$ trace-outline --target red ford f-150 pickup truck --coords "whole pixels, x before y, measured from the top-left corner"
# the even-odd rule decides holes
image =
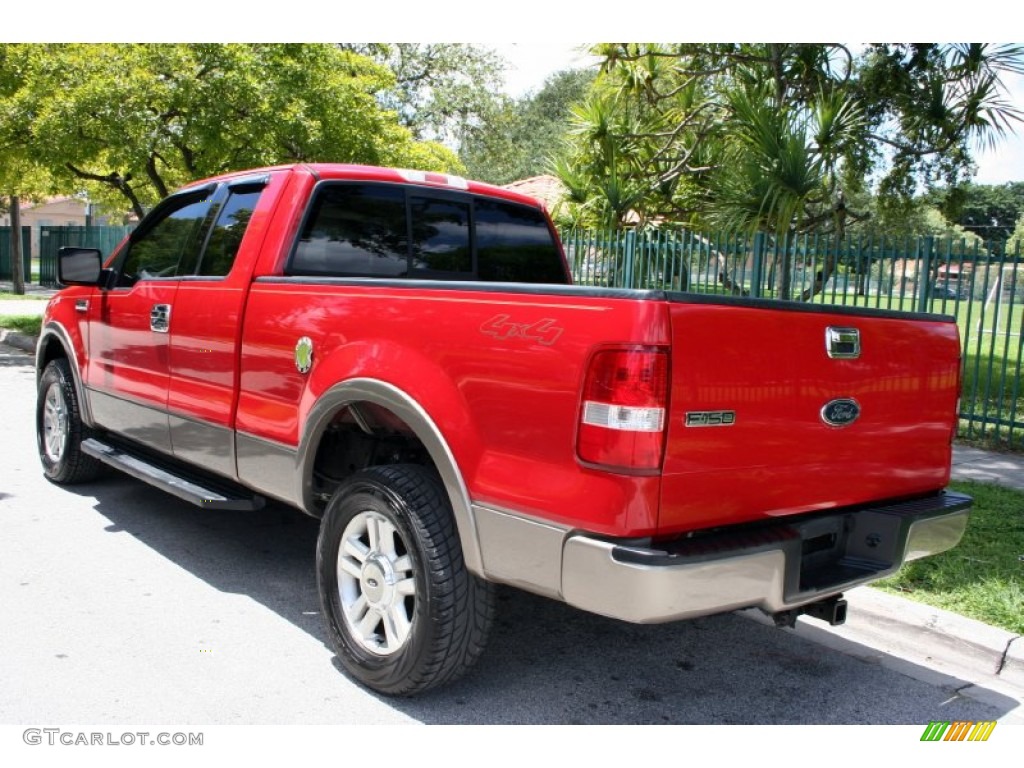
[[[323,613],[336,652],[353,677],[384,694],[411,694],[454,679],[479,658],[492,621],[495,583],[508,584],[630,622],[663,622],[757,606],[785,626],[801,612],[839,624],[846,614],[842,591],[892,573],[905,561],[954,547],[964,530],[972,500],[946,490],[960,379],[959,334],[951,318],[685,293],[573,286],[552,223],[538,202],[512,192],[439,174],[342,165],[298,165],[232,174],[190,185],[161,202],[108,259],[91,249],[63,249],[59,267],[63,289],[47,307],[38,348],[38,446],[45,474],[57,484],[87,481],[106,463],[201,506],[242,510],[273,497],[321,519],[316,561]]]

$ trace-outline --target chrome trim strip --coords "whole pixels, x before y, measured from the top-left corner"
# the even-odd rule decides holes
[[[359,401],[371,402],[387,409],[409,426],[426,448],[440,475],[451,503],[466,565],[472,573],[483,577],[484,571],[477,530],[473,515],[469,493],[452,452],[437,426],[424,409],[414,400],[395,386],[377,379],[360,378],[343,382],[335,385],[323,393],[311,410],[304,426],[297,457],[298,472],[296,493],[306,511],[314,509],[312,473],[316,447],[324,431],[337,411],[350,402]]]
[[[235,443],[236,459],[239,481],[247,486],[292,505],[302,508],[302,497],[296,495],[296,479],[298,475],[297,450],[293,447],[243,432],[235,432]]]
[[[54,337],[64,350],[71,362],[72,374],[76,390],[79,395],[80,414],[84,423],[91,427],[97,426],[93,416],[89,391],[85,388],[81,375],[80,366],[74,346],[66,329],[60,322],[51,320],[42,331],[36,349],[36,370],[37,386],[43,370],[42,363],[44,350],[48,343],[49,337]]]
[[[477,528],[484,572],[487,579],[513,585],[535,593],[558,599],[561,599],[561,571],[562,547],[571,529],[509,511],[473,504],[472,509]]]

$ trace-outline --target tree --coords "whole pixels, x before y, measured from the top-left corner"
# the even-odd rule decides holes
[[[723,224],[748,229],[766,229],[780,236],[793,232],[828,231],[842,238],[848,221],[858,217],[846,204],[849,197],[865,191],[872,176],[880,178],[879,191],[884,199],[909,200],[921,184],[956,183],[972,171],[970,148],[972,141],[993,142],[1022,118],[1021,111],[1004,100],[1001,77],[1024,71],[1024,48],[975,44],[873,45],[857,56],[841,44],[601,44],[593,50],[603,57],[602,72],[585,107],[577,111],[573,152],[562,162],[563,180],[601,220],[622,226],[626,221],[669,221],[701,226]],[[835,265],[826,263],[808,297],[821,288]]]
[[[1006,245],[1006,253],[1013,256],[1020,257],[1024,251],[1024,213],[1018,219]]]
[[[382,106],[397,113],[401,124],[411,130],[417,139],[433,139],[459,149],[467,132],[501,106],[500,94],[506,62],[493,50],[470,44],[454,43],[364,43],[360,44],[341,44],[341,48],[370,58],[391,71],[394,77],[393,84],[381,90],[379,96]]]
[[[978,185],[970,183],[951,188],[946,187],[933,190],[926,196],[930,203],[940,208],[950,221],[954,222],[987,240],[1000,240],[1010,235],[1018,219],[1024,212],[1024,182],[1012,182],[999,185]]]
[[[7,84],[0,93],[0,145],[21,147],[32,161],[51,171],[68,188],[90,184],[99,199],[127,201],[136,215],[183,182],[235,169],[286,162],[331,161],[410,166],[440,171],[460,168],[455,154],[436,144],[418,142],[375,97],[393,84],[392,74],[366,57],[330,45],[168,44],[20,44],[3,46],[0,80]]]
[[[575,154],[587,167],[595,157],[608,157],[607,144],[615,143],[616,174],[625,186],[636,181],[641,221],[658,217],[689,221],[705,219],[718,198],[712,194],[716,177],[733,173],[736,154],[744,143],[756,153],[771,152],[775,176],[794,170],[793,163],[823,163],[832,169],[828,175],[847,196],[862,189],[870,176],[879,176],[882,195],[909,198],[921,183],[954,182],[971,172],[970,144],[973,140],[993,141],[1022,119],[1021,112],[1002,97],[1002,75],[1024,72],[1024,48],[967,44],[871,45],[858,57],[841,44],[679,44],[675,45],[608,43],[593,48],[604,60],[587,108],[578,114]],[[812,203],[792,225],[798,229],[820,226],[824,210]],[[821,206],[837,206],[808,187],[802,199],[821,198]],[[755,146],[754,130],[773,145]],[[762,202],[774,200],[779,187],[774,185]],[[609,168],[596,167],[591,175],[612,174]],[[595,154],[594,141],[607,146]],[[759,219],[766,214],[759,204]]]
[[[554,157],[560,149],[569,127],[568,119],[572,105],[582,100],[596,73],[590,70],[581,69],[562,71],[549,76],[539,91],[516,100],[504,99],[500,106],[484,116],[483,121],[468,132],[460,151],[460,157],[470,177],[497,184],[506,184],[512,181],[551,172]]]

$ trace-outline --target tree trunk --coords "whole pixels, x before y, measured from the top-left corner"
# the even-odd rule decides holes
[[[834,273],[837,265],[838,251],[845,238],[845,229],[847,213],[844,196],[840,193],[834,212],[835,232],[834,247],[828,248],[822,265],[822,269],[817,272],[812,286],[801,293],[800,300],[805,302],[811,300],[817,294],[824,290],[825,286]]]
[[[792,289],[792,272],[793,262],[786,248],[781,255],[781,268],[779,297],[783,300],[790,300]]]
[[[11,261],[13,292],[18,295],[25,295],[25,277],[23,267],[20,210],[20,198],[16,195],[10,195],[11,237]]]

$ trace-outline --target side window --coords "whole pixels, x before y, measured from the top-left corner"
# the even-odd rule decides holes
[[[408,242],[406,222],[405,193],[403,187],[346,184],[327,186],[319,190],[302,232],[289,270],[289,274],[343,276],[402,277],[408,274]]]
[[[178,276],[179,263],[194,261],[202,244],[202,235],[206,218],[211,204],[209,198],[185,204],[168,212],[137,239],[130,243],[127,254],[120,268],[119,286],[130,286],[139,280]]]
[[[470,209],[468,203],[436,198],[422,198],[413,196],[411,202],[411,218],[413,271],[425,272],[471,273],[473,269],[470,242]]]
[[[475,225],[479,279],[486,281],[565,284],[567,280],[562,260],[543,215],[537,210],[524,206],[477,198],[475,204]]]
[[[237,192],[232,192],[220,210],[209,237],[207,245],[195,274],[202,276],[222,277],[229,273],[262,190],[248,190]]]

